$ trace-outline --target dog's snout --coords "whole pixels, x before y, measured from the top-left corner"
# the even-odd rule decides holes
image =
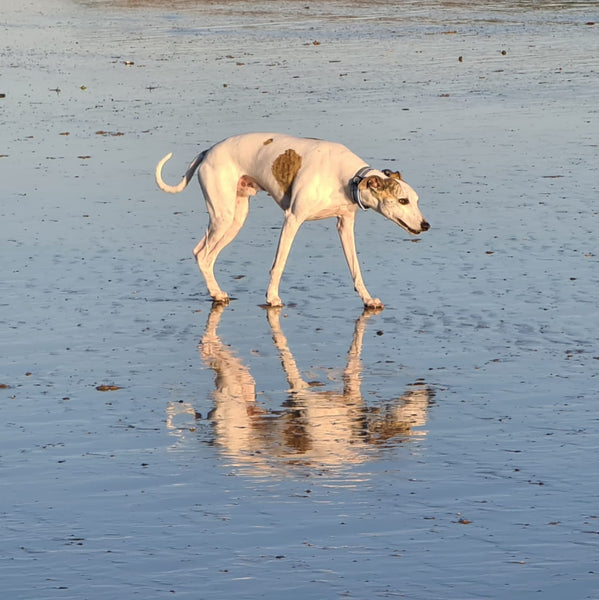
[[[430,224],[426,221],[422,221],[421,226],[421,231],[428,231],[430,228]]]

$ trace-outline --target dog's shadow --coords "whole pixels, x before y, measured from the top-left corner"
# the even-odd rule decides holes
[[[214,407],[204,422],[189,403],[171,403],[167,410],[167,425],[173,432],[177,431],[176,421],[183,413],[196,419],[205,433],[208,428],[209,441],[220,447],[235,463],[251,465],[260,472],[296,464],[329,467],[359,463],[377,456],[377,450],[404,442],[418,435],[422,437],[433,392],[422,380],[408,386],[401,396],[386,401],[366,402],[361,391],[363,368],[361,358],[363,338],[368,321],[376,312],[366,310],[355,322],[354,331],[342,376],[342,391],[324,390],[322,384],[306,381],[296,363],[280,324],[281,308],[267,308],[266,313],[274,344],[277,349],[289,387],[285,401],[275,409],[267,409],[258,401],[255,381],[249,369],[230,346],[223,343],[217,331],[222,316],[226,308],[222,304],[212,307],[199,347],[203,362],[215,372]]]

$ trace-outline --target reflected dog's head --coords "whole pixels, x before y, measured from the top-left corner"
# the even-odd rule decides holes
[[[430,226],[421,213],[418,207],[418,196],[411,186],[402,179],[400,173],[385,170],[381,173],[385,176],[371,175],[364,178],[358,186],[364,205],[375,210],[388,219],[396,223],[410,233],[416,235],[428,230]]]

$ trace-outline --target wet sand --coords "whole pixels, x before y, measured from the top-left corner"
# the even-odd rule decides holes
[[[598,430],[597,213],[598,135],[597,11],[595,3],[325,2],[56,1],[49,6],[32,1],[3,9],[0,19],[0,139],[2,260],[1,329],[3,415],[0,438],[0,581],[10,599],[102,598],[397,598],[599,598]],[[252,130],[286,132],[341,141],[374,166],[399,170],[420,195],[420,206],[432,229],[416,239],[369,211],[358,217],[357,242],[365,283],[387,306],[380,314],[361,313],[332,221],[304,224],[295,242],[280,289],[285,306],[280,312],[261,308],[283,215],[265,194],[253,199],[247,224],[217,262],[217,278],[235,300],[214,311],[190,252],[208,225],[204,204],[195,181],[182,195],[168,196],[156,190],[152,172],[158,159],[172,150],[168,181],[176,180],[196,153],[230,134]]]

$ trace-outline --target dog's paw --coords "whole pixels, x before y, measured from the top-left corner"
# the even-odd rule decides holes
[[[267,305],[274,308],[275,307],[283,307],[283,304],[281,300],[278,296],[273,296],[275,297],[267,298]]]
[[[229,304],[230,299],[229,298],[228,294],[225,292],[221,292],[212,296],[213,302],[215,304],[220,304],[225,305]]]
[[[365,299],[364,304],[365,308],[370,309],[384,309],[384,305],[379,298],[371,298],[366,300]]]

